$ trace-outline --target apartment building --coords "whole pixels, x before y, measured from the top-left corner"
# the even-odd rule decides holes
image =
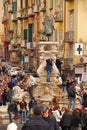
[[[72,76],[76,75],[77,77],[81,77],[82,73],[86,72],[87,68],[86,64],[87,60],[87,53],[86,48],[87,35],[86,37],[87,32],[86,25],[87,21],[86,17],[87,13],[87,1],[85,0],[3,0],[3,6],[4,10],[2,22],[4,26],[4,30],[5,32],[4,36],[6,37],[3,43],[5,46],[5,57],[7,61],[8,59],[12,62],[18,62],[22,63],[25,67],[34,67],[37,69],[39,62],[38,44],[39,41],[54,41],[58,42],[58,52],[57,56],[59,56],[62,60],[63,61],[62,70]],[[47,15],[51,17],[52,17],[54,26],[53,34],[49,39],[41,33],[43,30],[43,21],[44,19]]]
[[[65,24],[64,29],[65,27],[64,32],[64,43],[65,47],[64,58],[65,66],[68,66],[68,64],[71,71],[72,69],[71,73],[72,71],[75,75],[76,76],[80,78],[81,81],[82,74],[87,71],[87,49],[86,51],[87,45],[87,36],[86,38],[87,30],[86,28],[87,24],[86,26],[87,18],[86,20],[87,10],[87,1],[85,0],[65,0]]]
[[[3,58],[4,60],[4,51],[5,45],[4,47],[3,41],[5,37],[4,36],[4,25],[2,23],[3,11],[3,0],[1,0],[0,8],[0,12],[2,12],[0,22],[0,62]]]

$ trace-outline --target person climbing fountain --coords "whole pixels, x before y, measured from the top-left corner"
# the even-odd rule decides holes
[[[52,62],[52,58],[48,58],[47,60],[46,58],[46,68],[45,68],[47,72],[47,82],[50,82],[50,77],[52,70],[52,66],[53,66]]]

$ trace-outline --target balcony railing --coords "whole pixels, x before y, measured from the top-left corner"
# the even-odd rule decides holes
[[[7,22],[8,22],[9,19],[8,14],[7,16],[3,16],[2,21],[3,24]]]
[[[73,43],[74,41],[74,31],[67,31],[69,32],[65,32],[64,39],[65,42]]]
[[[12,5],[10,4],[8,4],[8,13],[13,13],[12,9]]]
[[[42,11],[46,11],[46,3],[44,1],[40,3],[39,10]]]
[[[34,13],[38,13],[39,11],[39,5],[34,5],[33,7],[33,11]]]
[[[33,8],[32,7],[28,9],[28,16],[30,17],[34,17],[35,13],[34,15]]]
[[[35,42],[27,42],[26,44],[26,48],[32,50],[34,50],[36,46]]]
[[[28,17],[28,12],[26,10],[24,13],[23,11],[22,18],[23,19],[25,20],[28,19],[29,15]]]
[[[26,46],[26,41],[24,39],[21,43],[21,47],[25,48]]]
[[[73,58],[65,58],[64,61],[64,66],[68,66],[72,64],[73,64]]]
[[[17,18],[18,20],[22,20],[22,14],[19,12],[17,12]]]
[[[12,22],[17,22],[17,14],[12,14],[11,17]]]
[[[63,22],[63,11],[58,11],[60,12],[55,12],[54,18],[55,22]]]
[[[64,0],[68,2],[74,1],[72,0]]]

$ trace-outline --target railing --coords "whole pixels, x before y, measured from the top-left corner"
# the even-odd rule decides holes
[[[2,21],[3,24],[9,20],[9,17],[7,16],[3,16]]]
[[[39,11],[39,5],[34,5],[33,7],[33,11],[34,13],[38,13]]]
[[[32,7],[28,9],[28,15],[29,17],[33,17],[35,15],[33,11],[33,8]]]
[[[39,10],[42,11],[46,11],[46,3],[44,1],[40,3]]]
[[[11,16],[11,20],[14,22],[18,21],[17,20],[17,14],[12,14]]]
[[[74,1],[72,0],[64,0],[68,2]]]
[[[64,66],[68,66],[72,64],[73,64],[73,58],[65,58],[64,61]]]
[[[63,11],[58,11],[60,12],[55,12],[54,18],[55,22],[63,22]]]
[[[12,4],[8,4],[8,13],[12,13],[13,12],[12,9]]]
[[[33,50],[36,46],[36,43],[34,42],[27,42],[26,44],[26,48],[29,49]]]
[[[64,40],[66,42],[73,43],[74,41],[74,31],[67,31],[66,33],[65,31]]]

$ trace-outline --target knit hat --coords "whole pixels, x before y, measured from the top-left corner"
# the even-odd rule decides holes
[[[11,123],[7,126],[7,130],[17,130],[17,125],[15,123]]]

